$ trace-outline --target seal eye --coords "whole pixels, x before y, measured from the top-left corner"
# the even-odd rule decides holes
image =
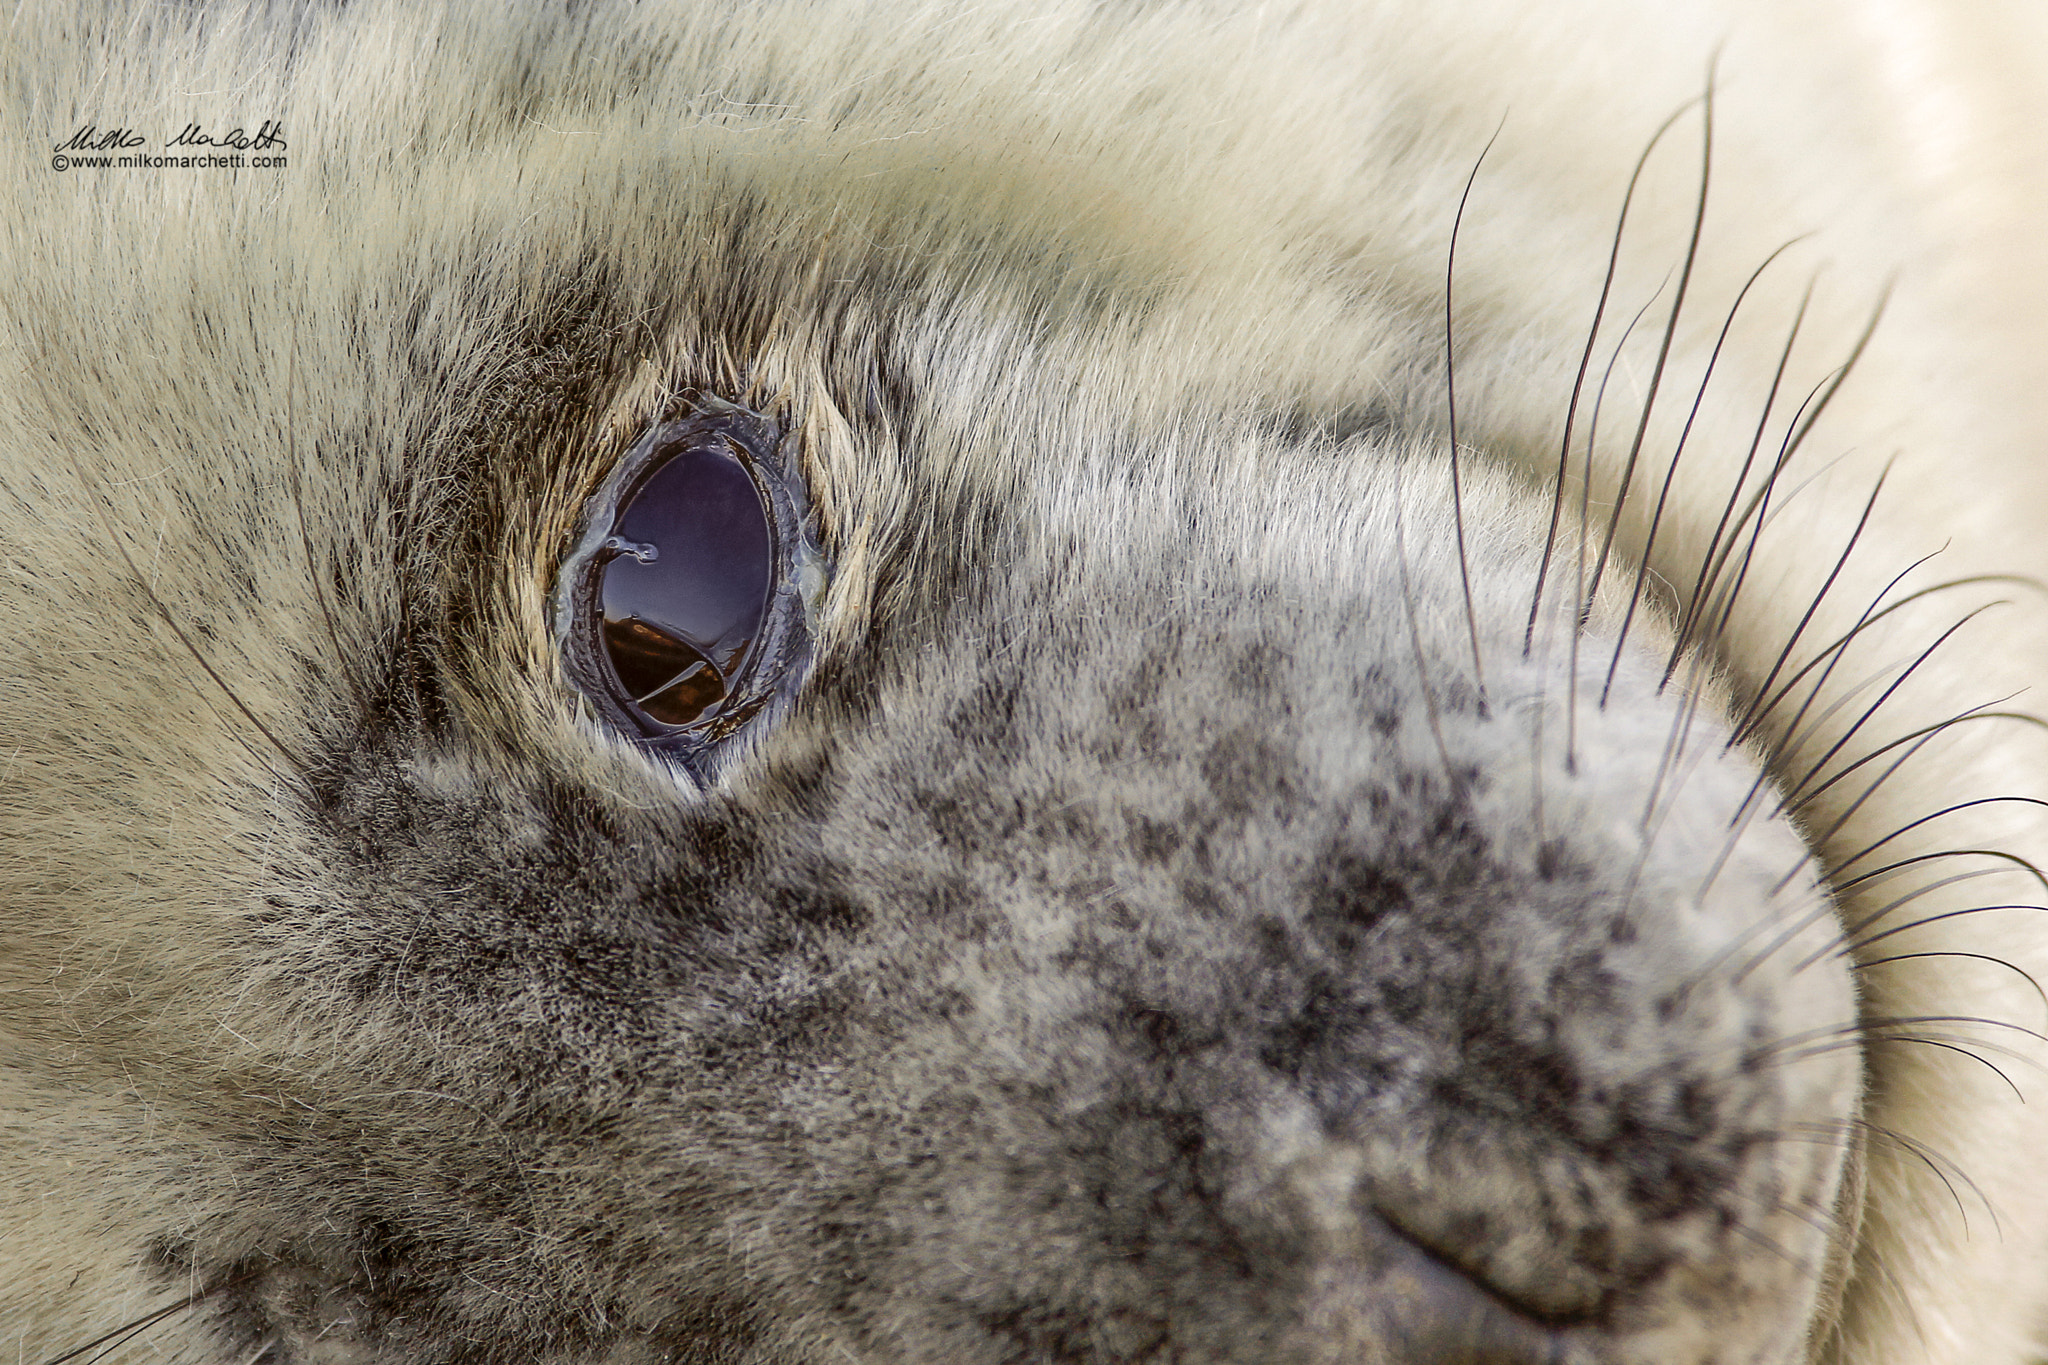
[[[740,458],[713,445],[688,445],[659,465],[628,499],[604,548],[618,552],[598,569],[603,638],[609,663],[629,703],[662,725],[687,726],[715,713],[730,694],[763,621],[774,558],[766,512]]]
[[[720,400],[700,397],[686,416],[658,423],[642,435],[588,506],[583,537],[564,563],[553,606],[565,674],[597,711],[622,731],[677,759],[701,780],[707,776],[715,751],[798,686],[810,655],[810,617],[826,577],[789,442],[769,419]]]

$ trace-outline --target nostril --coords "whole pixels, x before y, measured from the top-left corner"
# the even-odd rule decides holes
[[[1389,1229],[1390,1260],[1379,1281],[1381,1331],[1389,1346],[1389,1357],[1406,1365],[1565,1365],[1577,1358],[1564,1331],[1546,1325],[1516,1310],[1480,1285]]]

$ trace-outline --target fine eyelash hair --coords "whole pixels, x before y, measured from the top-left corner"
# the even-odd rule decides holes
[[[8,182],[0,239],[0,1354],[59,1365],[2041,1365],[2048,1294],[2048,736],[2031,689],[2048,659],[2038,208],[2048,27],[2025,3],[1528,0],[973,5],[951,0],[594,0],[515,6],[365,2],[21,5],[0,38]]]

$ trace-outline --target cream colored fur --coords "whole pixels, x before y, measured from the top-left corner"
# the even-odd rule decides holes
[[[949,509],[912,495],[1003,482],[1030,450],[1119,459],[1090,433],[1124,421],[1193,450],[1213,417],[1258,458],[1262,415],[1338,415],[1381,401],[1425,432],[1440,419],[1441,292],[1453,212],[1483,147],[1455,258],[1458,436],[1483,498],[1519,499],[1541,525],[1563,417],[1630,170],[1659,126],[1712,84],[1714,152],[1707,224],[1602,621],[1625,600],[1666,465],[1728,304],[1761,261],[1792,241],[1745,301],[1650,554],[1657,612],[1668,613],[1720,516],[1789,323],[1813,287],[1765,461],[1791,409],[1878,329],[1787,475],[1704,695],[1741,695],[1765,676],[1884,478],[1867,530],[1802,637],[1806,653],[1852,629],[1902,570],[1932,554],[1885,602],[1955,579],[1880,619],[1828,678],[1777,778],[1848,762],[1969,709],[2040,711],[2048,581],[2048,24],[2029,0],[1944,6],[1935,0],[1490,0],[1253,6],[679,5],[617,12],[572,55],[542,44],[540,17],[373,1],[336,13],[26,4],[0,30],[5,205],[0,216],[0,1202],[0,1360],[50,1361],[179,1297],[171,1241],[252,1266],[327,1235],[266,1220],[265,1164],[320,1102],[387,1125],[388,1181],[440,1179],[432,1144],[476,1103],[363,1079],[408,1047],[459,1073],[464,1042],[373,998],[354,1028],[329,958],[274,953],[255,925],[273,904],[335,904],[351,890],[293,815],[288,763],[347,696],[346,657],[396,636],[408,593],[389,564],[486,582],[489,667],[452,703],[465,722],[640,810],[692,799],[578,719],[556,668],[545,598],[602,461],[683,385],[720,387],[800,426],[835,567],[820,652],[844,659],[945,568]],[[1812,1141],[1857,1148],[1838,1206],[1753,1249],[1826,1281],[1785,1365],[2037,1365],[2048,1356],[2048,1002],[2048,892],[2018,859],[2048,869],[2044,807],[1985,798],[2048,798],[2048,736],[2025,720],[1983,719],[1935,737],[1865,799],[1851,779],[1800,813],[1824,869],[1891,835],[1878,862],[1971,849],[1845,889],[1848,932],[1911,889],[1854,983],[1872,1029],[1857,1120]],[[1591,508],[1610,506],[1693,220],[1702,123],[1695,109],[1660,142],[1636,193],[1586,407],[1626,316],[1648,303],[1642,334],[1611,380]],[[875,446],[848,398],[856,363],[821,343],[830,323],[873,337],[904,301],[866,285],[903,260],[936,261],[960,290],[944,330],[920,296],[918,433]],[[50,150],[78,126],[250,125],[281,118],[292,164],[280,172],[51,171]],[[379,1353],[335,1289],[331,1335],[237,1339],[201,1303],[89,1359],[184,1362],[436,1360]],[[490,535],[453,536],[412,482],[430,446],[514,464],[544,427],[548,476],[496,478]],[[705,203],[749,193],[783,213],[744,318],[726,308]],[[761,1362],[909,1359],[808,1320]],[[503,1185],[582,1161],[574,1144],[499,1157],[483,1136],[469,1158]],[[1404,527],[1416,554],[1454,556],[1426,442],[1408,489],[1440,515]],[[649,301],[643,327],[578,331],[570,287]],[[466,800],[499,770],[419,760],[420,787]],[[1836,754],[1855,719],[1958,618],[1995,601],[1925,660]],[[1287,485],[1307,505],[1379,485],[1337,475]],[[527,94],[523,44],[561,64]],[[547,314],[559,333],[507,336],[506,319]],[[1228,482],[1223,456],[1161,477]],[[1697,1323],[1670,1339],[1718,1361]],[[560,1359],[642,1359],[587,1343]],[[479,1266],[526,1250],[479,1243]],[[1121,517],[1094,526],[1111,556]]]

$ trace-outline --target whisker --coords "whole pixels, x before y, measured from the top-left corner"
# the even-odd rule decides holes
[[[1996,1209],[1985,1192],[1958,1163],[1940,1154],[1925,1144],[1896,1130],[1860,1117],[1848,1117],[1829,1121],[1799,1121],[1789,1126],[1813,1130],[1817,1137],[1828,1136],[1833,1129],[1850,1129],[1902,1151],[1919,1161],[1945,1186],[1956,1205],[1966,1232],[1968,1215],[1956,1182],[1968,1188],[1993,1222],[1994,1230],[2003,1235]]]
[[[1478,700],[1478,713],[1483,720],[1488,710],[1484,670],[1472,592],[1463,503],[1458,436],[1458,412],[1455,391],[1455,361],[1453,319],[1453,294],[1457,241],[1467,203],[1481,166],[1501,133],[1498,127],[1475,161],[1460,198],[1453,225],[1445,266],[1444,330],[1450,473],[1459,569]]]
[[[232,730],[230,734],[256,762],[278,780],[311,786],[309,765],[260,720],[206,658],[135,564],[124,541],[115,534],[98,497],[87,498],[107,543],[111,544],[127,569],[136,588],[198,666],[222,694],[288,765],[290,772],[281,772],[248,743],[244,736]],[[81,483],[90,483],[80,469]]]
[[[1949,814],[1983,805],[2005,803],[2024,803],[2048,808],[2048,800],[2018,795],[1982,798],[1953,804],[1914,820],[1840,861],[1828,874],[1831,878],[1893,840],[1925,824]]]
[[[44,1360],[39,1365],[68,1365],[98,1351],[85,1364],[91,1365],[124,1346],[144,1332],[179,1313],[191,1310],[210,1297],[255,1279],[258,1272],[250,1272],[189,1293],[180,1299],[150,1312],[64,1353]]]
[[[2027,872],[2048,892],[2048,879],[2034,863],[2022,857],[2005,851],[1992,849],[1966,848],[1917,855],[1898,860],[1836,885],[1837,892],[1844,892],[1852,887],[1921,863],[1941,859],[1968,856],[1979,856],[2002,859],[2015,864]]]
[[[1890,471],[1889,464],[1876,481],[1853,530],[1832,568],[1785,641],[1764,679],[1758,684],[1750,706],[1731,731],[1726,747],[1731,747],[1749,732],[1759,717],[1759,702],[1768,695],[1799,641],[1833,588],[1861,540]],[[1846,652],[1846,643],[1857,634],[1852,629],[1826,668],[1830,671]],[[1829,673],[1824,671],[1808,699],[1809,706]],[[1778,700],[1774,697],[1762,710],[1765,715]],[[1883,592],[1888,593],[1899,580],[1896,576]],[[1908,567],[1899,577],[1917,567],[1923,560]],[[1799,717],[1795,717],[1788,730],[1797,728]]]
[[[1758,423],[1715,529],[1702,554],[1699,569],[1686,603],[1659,689],[1668,684],[1680,659],[1695,637],[1695,631],[1706,604],[1710,573],[1716,576],[1716,553],[1731,531],[1730,523],[1747,482],[1768,427],[1812,295],[1813,285],[1808,282],[1778,358],[1776,368]],[[1781,459],[1769,477],[1774,480],[1783,463]],[[1740,535],[1740,522],[1732,528],[1735,535]]]
[[[2048,992],[2033,975],[2009,960],[1987,954],[1954,950],[1898,954],[1885,957],[1854,962],[1850,966],[1851,971],[1911,960],[1938,958],[1956,958],[1980,960],[2015,972],[2033,988],[2042,1001],[2044,1013],[2048,1013]]]
[[[1734,523],[1718,559],[1707,573],[1705,582],[1708,601],[1703,609],[1702,622],[1710,615],[1716,617],[1710,633],[1717,638],[1725,635],[1728,622],[1733,618],[1734,607],[1747,580],[1761,535],[1769,519],[1770,505],[1795,450],[1788,429],[1771,468]],[[1738,543],[1744,545],[1733,582],[1724,591],[1718,586]],[[1816,401],[1826,381],[1822,380],[1808,395],[1794,415],[1794,424],[1807,407]],[[1750,527],[1745,541],[1743,534],[1744,526]]]
[[[1585,556],[1589,541],[1590,502],[1597,435],[1608,387],[1630,337],[1655,300],[1655,294],[1637,310],[1610,356],[1596,391],[1588,423],[1579,511],[1579,529],[1575,567],[1572,631],[1569,642],[1567,676],[1567,736],[1565,764],[1567,773],[1576,773],[1576,704],[1578,693],[1580,643],[1592,605],[1586,589]]]
[[[1887,915],[1914,901],[1952,886],[1994,875],[1999,870],[1981,868],[1951,875],[1917,887],[1897,897],[1869,913],[1852,925],[1844,926],[1844,945],[1874,926]],[[1817,961],[1818,956],[1807,961]],[[1808,964],[1802,962],[1801,969]]]
[[[1876,605],[1911,572],[1935,558],[1941,550],[1920,557],[1895,576],[1875,598],[1851,629],[1816,652],[1808,662],[1787,678],[1770,700],[1757,711],[1757,701],[1753,699],[1751,709],[1735,732],[1735,742],[1740,742],[1753,732],[1762,716],[1773,710],[1809,672],[1826,664],[1843,648],[1879,621],[1917,600],[1953,588],[1994,581],[2011,582],[2024,581],[2010,575],[1978,575],[1950,580],[1917,590],[1881,608]]]
[[[1967,1023],[2010,1028],[2040,1038],[2034,1031],[1988,1019],[1956,1016],[1931,1016],[1870,1021],[1837,1027],[1832,1041],[1808,1040],[1792,1045],[1789,1041],[1771,1045],[1751,1055],[1754,1062],[1761,1064],[1790,1064],[1850,1048],[1859,1048],[1864,1041],[1903,1043],[1932,1047],[1961,1054],[1988,1069],[2009,1087],[2023,1104],[2026,1096],[2004,1070],[1972,1048],[1998,1053],[2010,1060],[2032,1062],[2025,1053],[1982,1040],[1951,1035],[1888,1032],[1883,1030],[1934,1023]]]
[[[1711,172],[1713,131],[1713,89],[1711,78],[1703,97],[1703,144],[1700,182],[1690,236],[1675,292],[1621,477],[1606,531],[1584,600],[1588,605],[1597,594],[1615,539],[1659,394],[1703,234]],[[1603,688],[1601,706],[1605,705],[1606,693]]]
[[[1602,689],[1601,706],[1606,704],[1634,617],[1637,612],[1674,481],[1726,343],[1744,301],[1765,271],[1792,243],[1778,247],[1749,277],[1727,312],[1666,469],[1644,542],[1638,556],[1638,569]]]
[[[1618,268],[1618,261],[1631,205],[1648,160],[1667,132],[1700,100],[1696,97],[1676,109],[1652,135],[1632,170],[1610,244],[1610,253],[1582,355],[1574,378],[1561,442],[1548,530],[1532,596],[1523,645],[1523,658],[1529,657],[1560,522],[1575,420]]]
[[[1927,660],[1961,629],[1989,607],[1981,607],[1967,614],[1947,629],[1922,651],[1857,719],[1799,779],[1786,789],[1787,808],[1791,809],[1827,764],[1833,760]],[[1778,751],[1788,753],[1794,742],[1794,736],[1789,733]]]
[[[1889,294],[1888,287],[1843,363],[1814,386],[1795,413],[1769,475],[1736,520],[1727,543],[1721,546],[1718,559],[1703,577],[1703,589],[1719,601],[1708,605],[1705,610],[1719,614],[1713,635],[1724,635],[1748,574],[1763,527],[1769,518],[1769,502],[1789,461],[1803,445],[1810,432],[1861,359],[1883,315]],[[1743,525],[1755,517],[1734,581],[1724,595],[1717,589]],[[1690,629],[1681,632],[1681,641],[1693,638]],[[1789,337],[1784,356],[1789,356],[1791,345]]]
[[[1910,741],[1922,741],[1951,727],[1978,720],[2009,720],[2048,729],[2048,721],[2030,713],[1985,710],[1974,708],[1895,739],[1847,765],[1835,774],[1784,807],[1786,813],[1797,814],[1826,791],[1858,769]],[[1879,784],[1890,778],[1899,765],[1895,765],[1878,780]]]
[[[2048,905],[2029,903],[2002,903],[1965,908],[1925,917],[1875,934],[1866,939],[1846,944],[1838,952],[1838,957],[1861,952],[1871,945],[1902,933],[1928,925],[1966,916],[1996,911],[2019,910],[2048,911]]]

